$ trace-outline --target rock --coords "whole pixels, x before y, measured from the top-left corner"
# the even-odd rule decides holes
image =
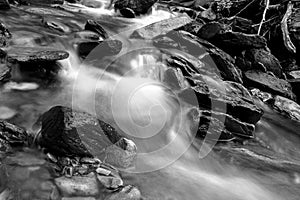
[[[235,55],[240,53],[242,51],[247,49],[258,48],[262,48],[266,47],[267,43],[266,39],[262,36],[260,36],[256,34],[248,34],[237,32],[233,32],[227,31],[229,32],[221,33],[217,34],[217,35],[209,40],[211,42],[228,53]]]
[[[4,64],[0,64],[0,83],[2,83],[8,81],[11,76],[11,69],[6,66],[8,65]]]
[[[184,31],[179,31],[177,32],[172,32],[166,36],[170,37],[174,41],[178,43],[183,51],[187,52],[197,58],[202,57],[201,61],[206,62],[206,65],[209,65],[211,62],[216,65],[210,67],[213,68],[214,66],[221,71],[215,73],[221,74],[222,78],[240,83],[243,83],[242,78],[240,70],[236,67],[234,63],[234,59],[229,55],[220,49],[209,43],[191,34]],[[208,53],[208,56],[204,56]]]
[[[209,22],[202,26],[196,35],[197,36],[203,39],[205,39],[207,40],[212,38],[222,31],[223,29],[224,31],[224,25],[221,24],[217,22]]]
[[[55,183],[63,195],[68,196],[82,196],[84,197],[95,196],[99,194],[99,191],[96,177],[94,173],[91,173],[85,176],[74,176],[70,178],[64,177],[60,177],[55,179]]]
[[[122,188],[122,189],[106,197],[105,200],[139,200],[143,197],[141,197],[141,193],[138,188],[134,187],[134,186],[129,185]]]
[[[91,8],[99,8],[103,7],[103,3],[99,1],[95,0],[81,0],[80,2],[81,4]]]
[[[257,69],[258,70],[262,68],[273,73],[275,75],[280,78],[284,77],[283,76],[282,68],[280,63],[278,59],[268,51],[267,51],[263,49],[249,49],[251,50],[246,50],[242,59],[245,63],[242,63],[241,67],[239,67],[245,71],[253,69]]]
[[[193,19],[195,19],[197,15],[198,14],[196,10],[189,8],[185,7],[181,7],[180,5],[178,6],[171,7],[171,11],[174,12],[185,13],[190,17]]]
[[[41,116],[39,123],[41,123],[41,137],[39,140],[39,144],[49,150],[54,155],[87,157],[96,157],[103,160],[108,156],[107,160],[111,164],[120,167],[128,167],[134,161],[136,153],[136,148],[133,142],[124,138],[112,127],[108,124],[100,120],[85,112],[74,111],[68,107],[57,106],[52,108]]]
[[[3,23],[0,22],[0,35],[2,35],[6,38],[11,38],[12,36],[10,32]]]
[[[293,70],[295,71],[291,71],[287,73],[287,77],[292,80],[295,79],[300,79],[300,70]]]
[[[263,114],[262,110],[254,104],[252,97],[247,90],[241,84],[230,82],[225,82],[219,81],[219,83],[216,83],[205,81],[206,77],[202,75],[202,78],[195,79],[196,86],[188,89],[183,90],[179,95],[180,98],[183,98],[184,101],[193,105],[195,101],[189,98],[192,96],[189,94],[195,94],[197,97],[199,105],[195,105],[203,109],[207,109],[223,113],[230,115],[235,118],[242,122],[245,122],[249,124],[255,124],[259,121]],[[246,137],[247,133],[242,133]],[[238,124],[238,121],[233,122]],[[231,118],[227,120],[232,121]]]
[[[54,30],[64,33],[70,33],[71,31],[71,29],[66,25],[62,23],[58,20],[48,18],[44,18],[42,21],[43,24],[47,27],[53,30]]]
[[[6,10],[10,9],[10,5],[8,1],[9,0],[0,0],[0,10]]]
[[[251,70],[250,70],[245,73],[245,79],[247,80],[247,84],[252,87],[255,87],[262,90],[263,91],[270,92],[270,93],[283,96],[293,100],[296,98],[292,90],[290,83],[282,79],[280,79],[267,73],[264,73],[259,71]]]
[[[40,47],[39,48],[27,47],[13,47],[7,50],[7,58],[8,62],[13,63],[34,63],[53,62],[64,59],[68,58],[69,54],[67,52],[60,50],[48,48],[44,48]]]
[[[0,138],[8,143],[13,146],[24,146],[28,141],[28,135],[25,130],[7,122],[2,120],[0,120]]]
[[[141,1],[137,0],[116,0],[114,4],[114,8],[117,10],[121,10],[125,8],[129,8],[129,9],[133,10],[136,15],[142,15],[148,13],[148,12],[151,8],[157,1],[158,0],[145,0]]]
[[[121,10],[120,8],[120,13],[123,17],[130,18],[135,18],[136,16],[135,17],[135,12],[130,8],[122,8]]]
[[[103,38],[96,33],[92,31],[79,31],[81,32],[76,32],[74,35],[75,38],[78,38],[83,40],[96,41],[102,41],[106,38]]]
[[[110,189],[117,189],[123,186],[123,181],[120,177],[108,176],[101,175],[97,175],[97,178],[99,181],[105,188]]]
[[[89,55],[90,53],[90,57],[100,59],[106,56],[110,56],[117,55],[122,49],[122,42],[118,40],[106,40],[102,42],[90,41],[82,42],[78,44],[77,49],[78,53],[81,57],[85,57]]]
[[[179,28],[179,30],[182,30],[190,33],[194,35],[198,35],[200,30],[201,30],[201,28],[206,24],[203,22],[201,23],[197,21],[192,21],[192,22],[187,24],[184,26]]]
[[[165,34],[173,30],[181,27],[191,22],[192,20],[191,18],[185,15],[181,15],[176,17],[160,21],[141,28],[134,31],[130,37],[130,38],[139,39],[152,39],[157,36]]]
[[[52,16],[69,17],[74,17],[74,15],[73,14],[62,10],[51,8],[34,7],[30,7],[24,10],[26,11],[33,14],[41,15],[43,17],[49,15],[47,16]]]
[[[293,101],[289,99],[279,96],[275,96],[274,100],[273,107],[282,114],[293,120],[299,121],[300,123],[300,105]]]
[[[109,37],[108,34],[105,29],[101,26],[100,22],[93,20],[90,19],[89,21],[88,19],[85,25],[85,30],[92,31],[96,33],[98,33],[101,38],[106,39]]]
[[[260,91],[259,89],[255,88],[251,90],[252,95],[256,97],[262,101],[263,102],[267,103],[273,100],[273,96],[269,93]]]

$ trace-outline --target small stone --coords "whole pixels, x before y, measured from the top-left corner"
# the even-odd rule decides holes
[[[97,175],[98,180],[107,188],[110,189],[116,189],[122,186],[123,186],[123,180],[119,177],[107,176]]]
[[[109,196],[104,199],[106,200],[140,200],[141,198],[141,194],[138,188],[137,188],[133,186],[129,185],[124,187],[120,190],[121,191],[116,192]]]
[[[74,176],[70,178],[62,177],[56,178],[55,181],[56,184],[60,190],[64,195],[73,196],[95,196],[99,194],[98,186],[96,177],[94,173],[90,173],[89,175],[83,176],[77,177],[79,176]]]
[[[71,30],[68,26],[57,20],[56,20],[49,18],[44,18],[42,21],[43,24],[47,27],[53,30],[54,30],[64,33],[70,33],[71,31]]]
[[[90,19],[89,21],[88,19],[85,25],[85,30],[92,31],[99,34],[99,36],[103,38],[103,39],[107,39],[108,38],[108,34],[105,29],[104,29],[100,23],[100,22]]]
[[[81,0],[81,4],[87,6],[85,7],[96,8],[101,8],[103,5],[103,3],[99,1],[95,0]]]
[[[96,171],[98,174],[107,176],[111,174],[111,171],[100,167],[96,169]]]

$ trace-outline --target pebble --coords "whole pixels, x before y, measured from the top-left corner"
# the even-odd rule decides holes
[[[118,177],[108,176],[97,175],[98,180],[107,188],[110,189],[116,189],[122,186],[123,186],[123,181],[122,179]]]
[[[96,172],[99,174],[107,176],[111,174],[111,171],[100,167],[96,169]]]
[[[0,106],[0,119],[10,119],[16,115],[17,113],[16,111],[8,107],[2,106]]]

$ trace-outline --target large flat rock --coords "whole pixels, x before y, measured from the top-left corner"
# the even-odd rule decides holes
[[[13,63],[17,63],[15,62],[22,63],[30,63],[49,62],[53,62],[64,59],[68,58],[69,55],[68,52],[61,50],[49,48],[44,48],[38,47],[40,48],[26,47],[16,47],[14,46],[7,50],[7,58],[8,62]]]

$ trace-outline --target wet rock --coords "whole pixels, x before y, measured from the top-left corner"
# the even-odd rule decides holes
[[[71,29],[66,25],[62,23],[58,20],[48,18],[44,18],[42,21],[43,24],[47,27],[53,30],[54,30],[64,33],[70,33],[71,31]]]
[[[82,196],[84,197],[95,196],[99,194],[99,191],[96,177],[94,173],[91,173],[85,176],[74,176],[70,178],[64,177],[60,177],[55,179],[55,183],[63,195],[68,196]]]
[[[24,10],[27,11],[27,12],[43,16],[43,17],[48,15],[51,16],[69,17],[73,17],[74,15],[68,12],[62,10],[51,8],[34,7],[30,7]]]
[[[180,16],[160,21],[141,28],[134,31],[130,37],[130,38],[141,39],[152,39],[157,36],[160,35],[165,34],[175,29],[177,29],[191,22],[192,20],[191,18],[185,15],[182,15]]]
[[[252,87],[255,87],[264,91],[283,96],[293,100],[296,98],[292,90],[290,83],[282,79],[280,79],[267,73],[259,72],[261,71],[250,70],[245,73],[245,77],[247,81],[247,84]]]
[[[211,64],[210,68],[218,69],[216,73],[221,75],[225,80],[229,80],[237,82],[242,84],[242,76],[240,70],[235,66],[234,59],[229,55],[220,49],[209,43],[187,32],[183,31],[179,31],[177,32],[172,32],[166,35],[169,37],[180,45],[181,49],[182,50],[189,53],[197,58],[203,58],[199,60],[208,65],[208,69]]]
[[[0,120],[0,138],[8,143],[13,146],[22,146],[28,143],[28,135],[25,130],[7,122],[2,120]]]
[[[217,34],[217,35],[209,40],[211,42],[220,48],[224,49],[227,52],[231,54],[236,55],[240,53],[242,51],[247,49],[258,48],[262,48],[266,47],[267,43],[265,38],[256,34],[248,34],[237,32],[231,32],[227,31],[229,32],[221,33]]]
[[[135,160],[136,148],[133,142],[124,138],[112,127],[108,124],[98,119],[87,113],[76,111],[66,107],[57,106],[44,113],[40,119],[41,126],[41,137],[39,140],[40,145],[46,148],[52,153],[57,155],[68,156],[91,157],[95,156],[103,161],[106,157],[110,164],[122,167],[128,167]]]
[[[9,0],[0,0],[0,10],[6,10],[10,9],[10,5],[8,1]]]
[[[299,121],[300,123],[300,105],[295,102],[291,100],[280,96],[276,96],[274,99],[273,107],[282,114],[293,120]]]
[[[81,57],[85,57],[89,55],[91,58],[95,58],[100,59],[106,56],[110,56],[117,55],[122,49],[122,42],[118,40],[106,40],[102,42],[90,41],[82,42],[78,44],[77,49],[78,53]]]
[[[223,30],[224,30],[224,25],[221,24],[217,22],[210,22],[202,26],[198,33],[197,34],[198,37],[205,39],[210,39],[217,35],[219,33]]]
[[[179,95],[184,100],[189,103],[194,104],[195,100],[191,99],[192,94],[196,95],[197,99],[198,105],[195,105],[203,109],[207,109],[227,114],[243,122],[250,124],[255,124],[259,121],[263,114],[262,110],[254,104],[252,97],[249,93],[247,89],[240,84],[231,82],[225,82],[219,81],[219,83],[213,83],[212,79],[211,82],[205,81],[205,75],[201,79],[199,78],[195,81],[197,85],[194,87],[182,91]],[[246,136],[248,132],[246,133],[242,133]],[[233,123],[238,123],[237,121]],[[232,119],[228,119],[229,121]]]
[[[266,102],[267,103],[273,100],[273,96],[269,93],[260,91],[259,89],[255,88],[253,89],[251,89],[251,91],[252,95],[256,97],[262,101],[262,102]]]
[[[8,65],[4,64],[0,64],[0,83],[2,83],[8,81],[11,76],[11,69],[6,66]]]
[[[60,50],[48,48],[44,48],[38,47],[40,48],[26,47],[13,47],[7,50],[7,58],[8,62],[13,63],[38,63],[53,62],[64,59],[68,58],[69,54],[67,52]]]
[[[291,71],[287,73],[287,76],[288,78],[293,80],[294,79],[300,79],[300,70],[293,70],[295,71]]]
[[[123,186],[123,181],[120,177],[108,176],[101,175],[97,175],[97,178],[99,181],[105,188],[110,189],[118,189],[118,188]]]
[[[75,38],[78,38],[83,40],[98,41],[102,41],[106,38],[103,38],[96,33],[92,31],[79,31],[81,32],[76,32],[74,35]]]
[[[129,185],[122,188],[122,189],[112,194],[105,198],[105,200],[139,200],[143,197],[141,197],[141,193],[138,188],[137,188],[133,186]]]
[[[281,78],[283,77],[282,67],[278,59],[268,51],[267,51],[263,49],[253,49],[245,51],[244,55],[242,59],[243,62],[239,65],[242,70],[245,71],[253,69],[256,69],[264,72],[269,71],[271,72],[278,77]]]
[[[95,0],[81,0],[80,2],[81,4],[91,8],[101,8],[103,5],[103,3],[99,1]]]
[[[98,33],[101,38],[106,39],[108,38],[108,35],[106,31],[102,26],[100,23],[100,22],[90,19],[89,21],[88,19],[85,25],[85,30],[92,31],[96,33]]]
[[[125,8],[129,8],[129,9],[133,10],[136,15],[140,15],[148,13],[148,12],[151,8],[157,1],[158,0],[146,0],[142,1],[136,0],[116,0],[114,4],[114,8],[117,10],[121,10]]]
[[[123,17],[130,18],[135,18],[136,16],[135,17],[135,12],[130,8],[122,8],[121,10],[120,8],[120,13]]]

